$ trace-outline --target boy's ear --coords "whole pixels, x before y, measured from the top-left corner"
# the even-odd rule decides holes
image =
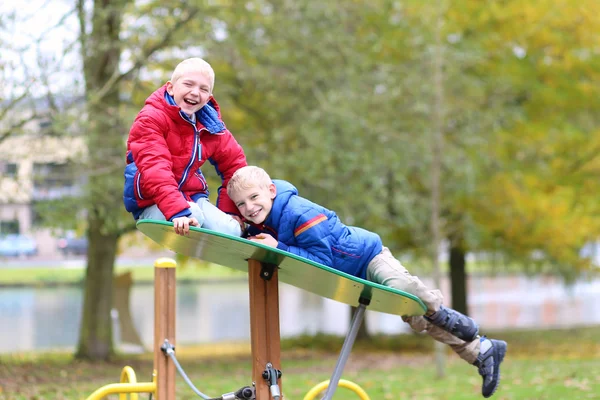
[[[166,89],[169,95],[173,96],[173,84],[170,80],[168,81],[167,82],[167,87]]]
[[[277,193],[277,191],[276,187],[272,182],[269,186],[270,196],[271,200],[272,200],[276,197]]]

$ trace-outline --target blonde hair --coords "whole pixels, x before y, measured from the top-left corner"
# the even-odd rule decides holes
[[[215,80],[215,74],[213,69],[209,63],[204,60],[200,58],[194,57],[196,58],[189,58],[184,60],[177,65],[174,70],[171,77],[171,83],[175,83],[187,72],[192,71],[196,71],[201,73],[208,77],[210,81],[210,91],[212,94]]]
[[[268,188],[272,181],[267,172],[262,168],[255,166],[246,166],[237,170],[229,181],[227,187],[228,194],[234,193],[238,191],[255,187]]]

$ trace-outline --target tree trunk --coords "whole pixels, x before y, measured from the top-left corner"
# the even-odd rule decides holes
[[[82,322],[77,357],[92,359],[108,359],[113,351],[110,313],[113,295],[113,271],[119,235],[123,230],[123,205],[122,200],[125,141],[131,119],[125,121],[121,115],[122,105],[119,82],[134,71],[138,70],[150,56],[171,43],[174,33],[180,30],[200,12],[200,8],[188,6],[179,14],[180,7],[172,10],[177,22],[161,35],[158,41],[152,40],[144,51],[145,55],[125,73],[120,73],[119,66],[122,51],[121,32],[121,23],[128,6],[134,4],[133,0],[110,0],[94,1],[91,16],[87,16],[87,0],[75,0],[80,29],[79,36],[85,83],[86,113],[82,113],[82,120],[88,123],[82,128],[87,147],[88,179],[86,199],[89,244]]]
[[[451,285],[452,308],[468,316],[467,296],[466,267],[466,256],[464,248],[461,242],[456,243],[452,240],[450,240],[450,256],[449,261]]]
[[[115,260],[118,240],[116,234],[108,235],[102,233],[98,226],[93,223],[98,219],[91,216],[90,221],[89,235],[88,262],[85,280],[83,311],[79,341],[76,357],[80,359],[107,360],[113,355],[112,326],[112,321],[110,313],[112,305],[113,287],[113,268]]]
[[[111,309],[113,296],[113,272],[119,235],[117,227],[122,205],[122,194],[123,137],[126,132],[120,116],[120,98],[118,85],[105,86],[111,78],[119,73],[119,64],[121,53],[121,43],[119,38],[123,13],[128,0],[106,0],[94,2],[91,33],[86,27],[87,19],[83,0],[78,0],[78,6],[86,95],[86,113],[87,123],[85,134],[87,149],[87,171],[88,181],[86,197],[89,246],[85,282],[85,291],[79,341],[76,357],[95,360],[108,360],[113,354]]]
[[[438,4],[438,12],[435,25],[435,47],[433,59],[433,78],[434,88],[433,111],[432,115],[434,128],[432,133],[431,148],[432,159],[431,172],[431,213],[430,222],[431,244],[431,254],[433,269],[434,286],[439,288],[442,276],[439,263],[440,249],[443,228],[440,213],[442,206],[442,176],[443,162],[442,158],[444,146],[445,105],[444,88],[444,47],[442,36],[442,29],[444,21],[445,5]],[[436,374],[439,379],[445,377],[445,346],[441,343],[436,341],[435,346]]]

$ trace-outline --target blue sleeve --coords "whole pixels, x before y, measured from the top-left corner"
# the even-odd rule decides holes
[[[333,260],[331,248],[328,239],[331,233],[327,216],[316,209],[310,209],[298,217],[294,225],[294,236],[296,240],[294,245],[289,245],[279,241],[277,248],[329,267],[333,267]]]
[[[247,238],[253,236],[255,236],[263,232],[263,231],[258,228],[255,226],[248,224],[242,236],[242,237]]]
[[[187,217],[191,217],[191,213],[192,215],[190,208],[187,208],[183,210],[172,216],[169,220],[171,222],[176,218],[187,216]]]

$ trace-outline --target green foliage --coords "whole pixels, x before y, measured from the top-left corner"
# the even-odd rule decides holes
[[[381,33],[393,23],[385,22],[384,28],[379,27],[392,4],[384,2],[370,6],[355,3],[335,4],[272,2],[268,8],[254,7],[221,15],[230,36],[209,49],[210,56],[216,59],[216,64],[232,66],[226,72],[234,77],[224,88],[229,109],[224,107],[224,114],[235,117],[227,121],[246,150],[250,163],[263,166],[275,177],[287,179],[298,186],[302,195],[336,210],[346,222],[386,231],[384,223],[389,217],[387,202],[395,200],[396,188],[390,189],[392,176],[404,170],[415,159],[398,155],[402,146],[410,150],[409,118],[402,118],[408,112],[398,105],[410,102],[403,99],[405,87],[401,78],[411,68],[390,57],[382,63],[381,54],[384,50],[393,55],[402,54],[403,41],[385,41],[386,49],[381,49]]]
[[[4,268],[0,281],[0,285],[7,286],[48,286],[81,285],[85,276],[85,269],[73,268],[61,268],[57,266],[38,268]],[[192,259],[183,265],[178,261],[177,281],[181,283],[203,281],[214,279],[242,279],[246,277],[244,273],[225,267]],[[155,269],[152,263],[144,265],[130,265],[126,266],[117,264],[114,271],[115,276],[127,272],[131,272],[134,283],[139,284],[153,284]]]
[[[77,113],[54,119],[58,130],[85,134],[90,154],[77,168],[90,179],[84,197],[64,201],[41,213],[55,223],[73,227],[81,208],[92,209],[103,222],[105,232],[121,232],[133,229],[132,219],[124,212],[120,199],[125,140],[131,121],[149,94],[168,79],[175,64],[187,56],[204,56],[216,70],[215,94],[228,127],[244,147],[250,163],[265,167],[273,177],[291,180],[302,195],[337,211],[345,222],[379,232],[389,247],[422,256],[429,244],[431,152],[435,92],[443,92],[442,227],[444,236],[464,235],[466,250],[498,253],[506,257],[535,262],[566,272],[587,267],[577,258],[580,245],[598,235],[600,222],[597,202],[600,138],[598,127],[600,65],[596,33],[600,12],[597,1],[542,0],[534,5],[513,0],[493,3],[468,0],[434,3],[415,0],[397,1],[388,0],[335,2],[251,0],[243,4],[224,0],[212,2],[190,1],[184,4],[152,1],[140,5],[124,4],[120,40],[124,73],[117,78],[104,75],[93,88],[89,86],[92,68],[88,72],[88,114]],[[435,51],[435,22],[440,9],[443,20],[441,48],[443,67],[442,87],[435,87],[432,62]],[[82,54],[91,58],[90,50],[105,48],[106,36],[101,35],[98,47],[86,41]],[[213,197],[220,182],[207,167]],[[104,96],[99,109],[94,105],[99,93]],[[88,60],[90,66],[99,65],[101,60]]]
[[[472,205],[474,219],[489,233],[483,247],[502,249],[512,256],[541,259],[568,273],[572,267],[585,268],[590,265],[578,258],[578,251],[584,243],[598,236],[600,220],[594,195],[600,189],[597,178],[598,150],[600,145],[599,86],[592,83],[599,81],[598,67],[600,56],[594,49],[596,40],[591,32],[598,21],[598,3],[593,1],[578,3],[546,1],[545,6],[523,7],[516,2],[507,2],[504,6],[481,10],[479,22],[473,29],[479,30],[486,26],[494,26],[496,35],[487,42],[519,56],[499,58],[500,50],[490,60],[498,63],[489,66],[490,70],[507,77],[518,95],[515,100],[520,110],[520,118],[511,125],[501,127],[484,149],[488,159],[479,171],[480,183],[476,197],[469,200]],[[522,24],[523,30],[510,30],[508,24]]]
[[[180,37],[181,49],[192,49],[201,41],[202,52],[218,72],[215,93],[229,128],[244,147],[250,163],[265,167],[274,177],[288,179],[298,187],[302,195],[337,211],[345,222],[378,231],[390,247],[423,252],[429,244],[429,186],[434,85],[432,81],[433,27],[438,5],[417,1],[395,2],[381,0],[367,4],[362,2],[330,3],[270,1],[250,1],[240,8],[224,2],[207,14],[213,29],[204,42],[188,35]],[[597,121],[592,117],[599,106],[595,89],[597,56],[593,49],[593,23],[597,20],[593,1],[581,5],[546,0],[546,7],[522,7],[520,3],[492,4],[465,0],[444,4],[442,35],[444,129],[442,206],[444,236],[463,232],[468,250],[495,251],[530,262],[534,253],[566,271],[577,265],[577,248],[599,230],[594,215],[593,194],[598,189],[588,180],[595,172]],[[558,234],[566,225],[580,227],[570,239]],[[549,181],[562,184],[560,195],[547,190]],[[205,21],[198,21],[197,28],[203,38]],[[522,176],[531,176],[537,179],[524,186]]]

